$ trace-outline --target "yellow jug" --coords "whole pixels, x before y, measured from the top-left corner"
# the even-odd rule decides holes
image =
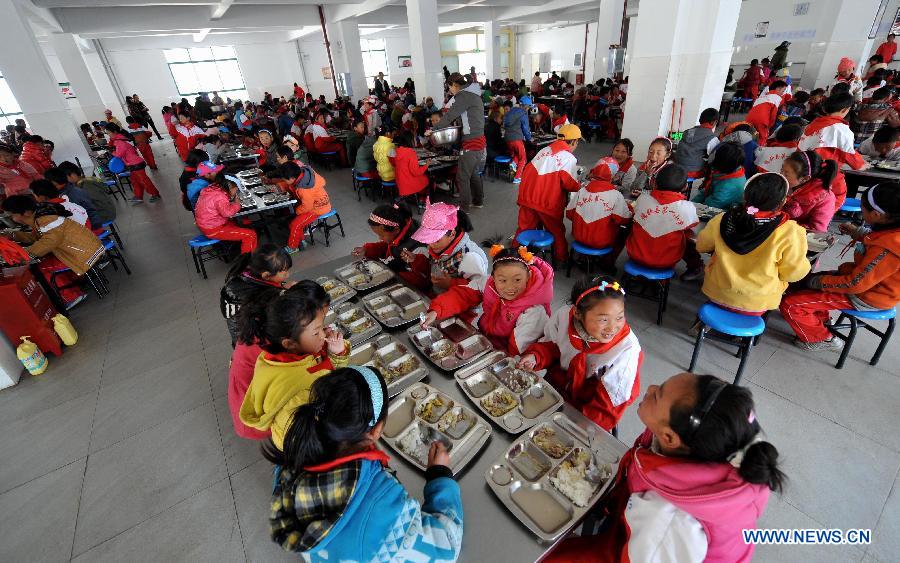
[[[78,340],[78,333],[68,318],[61,314],[56,314],[51,320],[53,321],[55,331],[66,346],[72,346],[76,344]]]
[[[33,375],[39,375],[46,371],[49,363],[47,358],[38,347],[38,346],[29,340],[29,335],[21,337],[22,342],[17,348],[17,356],[28,371]]]

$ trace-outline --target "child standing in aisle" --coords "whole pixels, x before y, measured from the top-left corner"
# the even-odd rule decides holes
[[[215,178],[213,183],[202,189],[194,210],[195,222],[202,233],[207,237],[222,240],[239,241],[241,245],[241,253],[250,253],[257,247],[257,234],[253,229],[239,227],[232,218],[241,208],[241,203],[237,201],[238,183],[236,178],[227,176],[220,172]]]
[[[601,276],[593,279],[584,278],[574,285],[571,295],[570,304],[562,307],[553,313],[545,328],[543,338],[527,348],[519,362],[520,367],[530,370],[550,368],[546,378],[562,394],[565,399],[598,425],[608,431],[615,427],[629,405],[633,403],[640,391],[640,368],[643,358],[641,346],[625,319],[625,294],[619,283],[610,277]]]
[[[528,108],[533,104],[530,96],[521,96],[518,106],[514,106],[512,101],[508,100],[504,105],[508,109],[503,118],[503,131],[508,151],[512,158],[512,164],[516,173],[513,183],[520,184],[527,161],[524,141],[531,142],[532,138],[529,123]]]
[[[128,125],[129,132],[132,136],[135,144],[141,155],[151,170],[158,170],[156,163],[155,158],[150,142],[151,135],[150,131],[138,123],[135,118],[129,115],[125,117]]]
[[[194,124],[189,115],[185,113],[178,114],[178,122],[174,127],[175,134],[174,139],[178,154],[182,161],[186,161],[189,152],[195,148],[200,139],[205,136],[204,130]]]
[[[120,158],[124,163],[129,173],[134,196],[129,203],[136,204],[143,203],[143,195],[145,191],[150,194],[149,202],[154,202],[161,198],[160,193],[147,175],[145,169],[147,164],[139,155],[136,148],[125,135],[121,128],[115,124],[109,123],[105,127],[110,133],[110,144],[113,156]]]
[[[446,203],[431,204],[429,200],[422,216],[421,226],[412,235],[413,240],[427,246],[427,254],[431,264],[431,282],[436,290],[444,291],[455,285],[465,285],[476,279],[487,276],[488,266],[487,258],[483,250],[469,238],[468,232],[474,229],[468,215],[457,207]],[[416,259],[413,252],[405,250],[400,254],[408,264],[414,264]]]

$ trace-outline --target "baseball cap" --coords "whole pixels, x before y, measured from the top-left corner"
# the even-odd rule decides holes
[[[221,170],[225,169],[223,165],[216,165],[210,161],[204,161],[198,165],[197,170],[197,174],[201,176],[218,174]]]
[[[453,229],[457,226],[457,214],[459,207],[441,202],[435,204],[431,204],[429,199],[426,204],[426,208],[422,216],[421,225],[412,236],[413,240],[425,244],[432,244],[440,239],[449,231]]]
[[[583,137],[580,129],[577,125],[571,124],[566,124],[561,126],[557,133],[557,139],[564,140],[579,140]]]
[[[523,97],[519,98],[519,103],[522,105],[527,105],[529,106],[533,104],[532,98],[529,96],[521,96]]]
[[[595,178],[609,181],[618,171],[619,167],[617,161],[611,157],[604,157],[599,160],[591,170],[590,175]]]

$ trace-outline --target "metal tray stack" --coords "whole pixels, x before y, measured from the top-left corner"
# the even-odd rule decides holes
[[[466,396],[489,418],[506,431],[512,434],[518,434],[533,426],[557,410],[565,401],[550,384],[534,373],[514,367],[516,361],[500,352],[495,352],[468,368],[459,370],[455,375],[458,384]],[[495,405],[491,410],[488,405]]]
[[[568,405],[564,411],[543,422],[519,439],[486,470],[485,477],[488,485],[506,507],[542,541],[553,542],[573,528],[612,485],[620,458],[627,451],[627,447],[574,409]]]
[[[461,368],[474,362],[494,349],[489,340],[483,335],[478,332],[476,328],[456,317],[452,317],[443,320],[428,328],[423,328],[419,325],[410,327],[407,331],[410,340],[415,347],[436,366],[445,371],[452,371]]]
[[[385,379],[387,384],[389,396],[393,397],[414,383],[420,381],[428,375],[428,371],[416,354],[412,353],[407,347],[388,334],[382,334],[370,340],[352,348],[349,361],[350,365],[363,365],[377,368]]]
[[[438,389],[422,383],[418,383],[407,389],[391,402],[382,437],[384,441],[402,457],[423,471],[427,468],[427,455],[432,441],[442,441],[449,452],[451,472],[455,475],[469,463],[486,443],[491,433],[491,426],[470,409],[457,403]]]
[[[324,319],[325,327],[334,324],[343,334],[345,339],[349,341],[354,347],[380,333],[381,325],[370,316],[361,305],[350,302],[346,302],[335,308],[331,308]]]
[[[356,291],[345,284],[334,278],[329,276],[322,276],[315,279],[316,282],[321,285],[329,295],[331,299],[331,306],[335,306],[351,299],[356,295]]]
[[[395,284],[370,294],[361,298],[366,309],[380,322],[387,328],[395,328],[407,325],[418,320],[420,315],[427,311],[430,302],[428,298],[415,290],[400,284]]]
[[[394,275],[392,271],[379,261],[365,260],[359,260],[341,268],[335,271],[336,277],[357,291],[366,291],[384,284],[393,279]]]

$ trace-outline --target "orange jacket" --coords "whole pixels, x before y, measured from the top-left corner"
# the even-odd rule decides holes
[[[887,230],[872,232],[864,237],[863,242],[865,249],[864,253],[855,255],[854,261],[841,264],[836,275],[826,275],[821,277],[821,290],[836,293],[853,294],[868,305],[881,309],[893,308],[900,300],[900,228]]]
[[[299,186],[295,185],[293,189],[300,204],[296,208],[297,215],[305,213],[313,213],[320,216],[331,211],[332,208],[329,197],[325,189],[326,182],[323,177],[309,168],[308,170],[314,174],[314,178],[311,186],[307,187]],[[304,180],[301,180],[300,184],[304,184]]]

